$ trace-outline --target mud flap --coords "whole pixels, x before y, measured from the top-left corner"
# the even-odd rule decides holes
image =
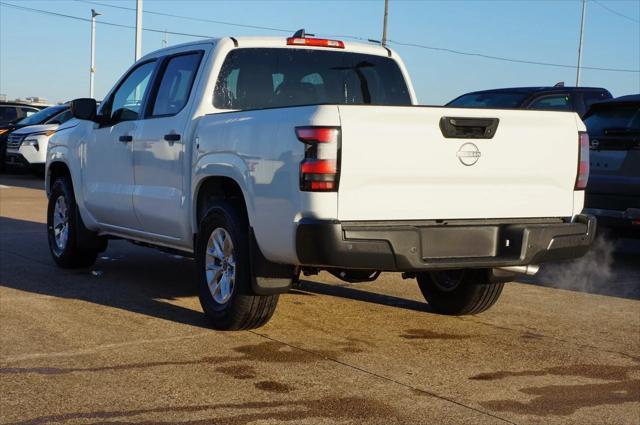
[[[77,227],[76,238],[76,246],[81,249],[95,249],[99,253],[103,252],[107,249],[108,239],[103,236],[98,236],[93,232],[86,228],[80,214],[79,208],[75,207],[75,222]]]
[[[258,245],[252,228],[250,228],[250,248],[252,275],[252,282],[251,280],[252,291],[257,295],[272,295],[287,292],[291,287],[296,273],[295,266],[274,263],[266,259],[262,253]]]

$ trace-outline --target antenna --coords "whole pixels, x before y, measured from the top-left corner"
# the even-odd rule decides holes
[[[388,11],[388,0],[385,0],[384,9],[383,31],[382,35],[382,39],[381,43],[383,47],[386,47],[387,41],[387,31]]]
[[[94,90],[95,66],[95,45],[96,17],[102,14],[91,8],[91,46],[90,55],[91,59],[90,68],[90,90],[89,97],[92,98],[94,97]]]
[[[576,87],[580,86],[581,72],[582,56],[583,50],[584,30],[585,22],[586,4],[586,0],[582,0],[582,8],[581,19],[579,40],[578,55],[577,64],[576,83]]]

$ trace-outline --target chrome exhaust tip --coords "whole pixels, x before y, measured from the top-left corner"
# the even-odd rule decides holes
[[[539,270],[541,266],[535,265],[528,265],[524,266],[513,266],[497,267],[496,269],[504,271],[532,276],[536,274]]]

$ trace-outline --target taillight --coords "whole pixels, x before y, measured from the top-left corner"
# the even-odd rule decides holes
[[[586,188],[589,176],[590,169],[589,156],[589,135],[585,132],[579,132],[579,145],[578,168],[577,176],[575,186],[575,190],[583,190]]]
[[[287,45],[296,45],[307,46],[322,47],[337,48],[344,49],[344,42],[337,40],[333,40],[314,38],[295,37],[287,38]]]
[[[340,129],[337,127],[326,127],[315,126],[311,127],[296,127],[295,130],[298,139],[305,144],[305,149],[304,158],[300,166],[300,189],[303,191],[337,191],[339,179],[339,155]]]

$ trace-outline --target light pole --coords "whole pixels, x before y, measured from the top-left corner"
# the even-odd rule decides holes
[[[586,0],[582,0],[582,11],[581,16],[580,35],[578,53],[577,71],[576,78],[576,87],[580,85],[581,68],[582,56],[583,44],[584,28],[586,8]]]
[[[135,61],[141,58],[142,29],[142,12],[143,14],[142,5],[142,0],[136,0],[136,12],[135,47]]]
[[[382,46],[386,46],[387,42],[387,28],[388,8],[388,0],[385,0],[384,17],[383,24],[382,45]]]
[[[94,88],[95,66],[95,37],[96,17],[102,14],[92,9],[91,9],[91,52],[90,75],[90,90],[89,97],[92,98],[94,97]]]

